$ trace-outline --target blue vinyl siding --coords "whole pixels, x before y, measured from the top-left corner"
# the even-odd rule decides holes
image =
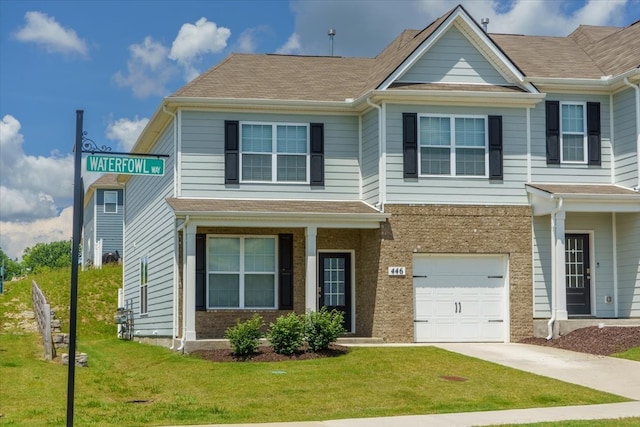
[[[95,241],[95,217],[94,213],[95,209],[95,192],[93,192],[91,198],[85,205],[83,215],[83,235],[82,258],[82,262],[85,267],[87,267],[93,264]]]
[[[611,144],[609,96],[595,95],[548,94],[546,99],[564,102],[601,102],[601,134],[602,164],[598,166],[583,164],[570,164],[550,165],[546,164],[546,134],[545,103],[541,102],[531,110],[532,182],[539,183],[570,183],[593,184],[611,184]]]
[[[170,337],[172,333],[173,307],[173,291],[174,283],[175,225],[174,213],[164,199],[173,196],[174,184],[174,155],[173,126],[171,122],[163,132],[153,149],[154,153],[171,155],[165,161],[165,175],[161,177],[155,176],[132,176],[126,185],[126,205],[125,228],[126,232],[124,272],[124,302],[134,310],[134,329],[137,336]],[[148,257],[148,314],[140,316],[140,258]]]
[[[124,210],[123,206],[124,200],[124,193],[122,189],[97,189],[95,193],[96,197],[95,216],[95,237],[96,241],[103,240],[102,252],[105,253],[118,251],[121,256],[123,252],[123,230]],[[112,191],[118,194],[117,212],[113,213],[105,213],[104,208],[104,193],[108,191]]]
[[[619,312],[619,317],[640,317],[640,213],[625,213],[616,215],[617,237],[618,273],[618,290]]]
[[[639,155],[637,145],[636,114],[635,91],[630,88],[613,96],[613,109],[615,136],[614,145],[613,149],[615,158],[615,183],[628,187],[632,187],[638,184],[638,157]]]
[[[271,199],[299,199],[355,200],[359,198],[359,121],[357,116],[316,115],[290,115],[204,112],[200,111],[181,111],[181,182],[179,191],[181,197]],[[286,183],[241,183],[236,186],[224,186],[224,120],[231,120],[274,123],[324,123],[324,147],[325,185],[321,187],[312,187],[308,184]]]
[[[527,177],[526,148],[526,109],[522,108],[464,107],[444,107],[417,105],[387,105],[387,141],[387,203],[468,204],[511,204],[526,205],[528,202],[524,185]],[[403,176],[402,117],[402,112],[412,112],[424,114],[483,115],[499,115],[503,117],[503,139],[504,181],[491,182],[488,178],[442,177],[421,177],[416,180],[405,180]]]
[[[451,27],[405,74],[397,80],[401,82],[440,83],[464,83],[503,85],[509,84],[504,78],[493,66],[468,40],[457,28]]]
[[[374,109],[367,113],[362,120],[362,162],[363,200],[372,205],[378,203],[379,195],[379,160],[380,156],[379,149],[379,120],[378,111]]]

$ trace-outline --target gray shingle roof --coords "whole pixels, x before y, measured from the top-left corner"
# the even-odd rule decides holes
[[[598,185],[576,184],[541,184],[533,183],[531,184],[527,184],[527,186],[546,192],[550,194],[579,196],[581,195],[596,196],[630,196],[637,197],[640,203],[640,193],[626,188],[614,185]]]
[[[231,214],[244,213],[285,213],[294,214],[298,213],[313,214],[334,214],[381,215],[380,211],[360,201],[311,201],[289,200],[262,200],[198,199],[168,198],[167,202],[176,213],[227,213]]]
[[[421,30],[405,30],[374,58],[356,58],[259,54],[232,54],[216,66],[205,72],[172,95],[176,97],[286,100],[342,102],[349,98],[357,98],[378,87],[430,36],[452,15],[456,7]],[[621,73],[640,66],[640,50],[637,45],[640,38],[640,21],[625,28],[609,27],[581,26],[568,37],[558,37],[493,34],[488,35],[517,67],[528,77],[598,79],[603,76]],[[436,86],[412,87],[422,90],[432,89]],[[507,90],[498,86],[487,90]],[[395,85],[394,89],[407,89]]]

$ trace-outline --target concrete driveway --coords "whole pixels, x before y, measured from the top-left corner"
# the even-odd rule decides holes
[[[636,400],[640,400],[640,362],[575,352],[548,347],[524,344],[510,343],[441,343],[434,346],[447,350],[544,376],[553,378],[622,396]]]

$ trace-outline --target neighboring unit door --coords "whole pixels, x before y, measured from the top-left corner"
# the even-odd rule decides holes
[[[505,299],[505,287],[507,272],[507,262],[505,257],[500,255],[415,255],[413,263],[414,305],[414,337],[416,342],[504,342],[506,334]]]
[[[591,315],[590,283],[591,279],[589,244],[589,234],[567,234],[565,237],[565,254],[566,276],[566,296],[567,310],[569,315]]]
[[[326,307],[329,311],[336,310],[343,312],[344,316],[344,326],[347,332],[351,332],[351,253],[319,253],[319,308]]]

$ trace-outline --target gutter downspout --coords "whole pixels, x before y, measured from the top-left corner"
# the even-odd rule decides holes
[[[383,159],[383,143],[382,108],[378,105],[374,103],[367,96],[366,100],[368,105],[373,107],[378,110],[378,127],[379,149],[379,159],[378,163],[379,173],[379,198],[377,206],[378,206],[381,212],[384,212],[384,206],[386,177],[384,160]]]
[[[178,298],[178,285],[177,274],[174,276],[176,277],[173,295],[174,304],[173,305],[173,320],[172,343],[171,350],[174,350],[174,344],[173,342],[177,334],[178,326],[178,308],[177,304]],[[176,240],[179,233],[187,226],[190,221],[190,217],[191,216],[187,215],[184,221],[181,225],[177,227],[176,232]],[[184,332],[181,340],[181,344],[175,351],[181,351],[184,347],[185,339]],[[185,251],[184,246],[184,242],[185,240],[183,236],[183,252]],[[184,260],[184,253],[183,258]],[[183,282],[184,285],[184,279]]]
[[[551,301],[551,316],[547,324],[548,330],[548,335],[545,340],[549,340],[553,338],[553,325],[556,319],[557,300],[556,296],[557,288],[559,286],[554,286],[555,278],[556,264],[555,243],[556,239],[555,214],[561,210],[563,206],[563,200],[561,197],[557,199],[558,201],[556,208],[550,213],[552,222],[552,278]]]
[[[624,77],[623,81],[627,86],[632,87],[635,91],[635,102],[636,106],[635,110],[636,114],[636,123],[637,145],[637,149],[636,153],[637,157],[637,165],[638,179],[637,186],[633,189],[636,191],[640,191],[640,85],[636,85],[629,82],[628,77]]]

